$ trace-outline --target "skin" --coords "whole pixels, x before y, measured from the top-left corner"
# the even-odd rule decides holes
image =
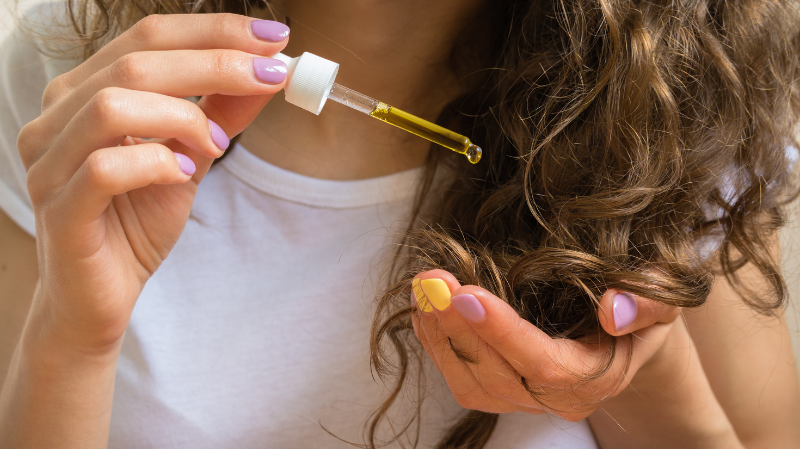
[[[795,424],[800,417],[800,390],[788,333],[784,320],[760,317],[745,306],[724,279],[718,279],[706,304],[698,309],[684,311],[631,294],[637,304],[637,315],[633,323],[617,331],[611,311],[615,290],[607,290],[600,300],[600,324],[609,335],[634,334],[631,364],[626,372],[620,356],[606,374],[587,382],[570,373],[587,374],[606,348],[570,340],[553,339],[519,316],[510,306],[486,290],[473,285],[461,286],[448,271],[435,270],[419,274],[418,279],[443,279],[453,296],[469,293],[478,299],[486,311],[485,318],[473,323],[462,317],[452,304],[440,310],[433,308],[426,313],[420,306],[412,319],[415,333],[461,406],[493,413],[550,413],[573,422],[587,417],[599,444],[605,448],[735,448],[796,447],[800,441],[800,433]],[[750,266],[744,268],[743,276],[755,288],[760,278]],[[540,401],[535,400],[518,381],[522,377],[540,393]],[[620,338],[616,346],[621,355],[631,348]],[[472,362],[459,359],[452,347],[471,358]],[[412,290],[411,302],[417,302]]]
[[[441,110],[466,88],[447,64],[447,57],[464,23],[471,23],[480,12],[483,0],[469,0],[382,2],[342,0],[294,0],[285,2],[285,14],[291,18],[291,37],[284,53],[292,57],[308,51],[338,62],[341,66],[335,82],[430,120],[435,120]],[[345,180],[380,176],[420,166],[424,163],[430,144],[400,129],[375,123],[375,119],[329,100],[319,117],[281,101],[270,102],[242,135],[240,142],[254,154],[272,164],[300,174],[326,179]],[[480,28],[471,33],[483,33]]]
[[[800,447],[800,389],[798,383],[797,368],[785,316],[762,317],[743,304],[727,282],[719,280],[706,306],[696,310],[688,310],[684,313],[691,337],[694,342],[704,370],[713,389],[720,392],[717,396],[745,447],[753,448]],[[763,291],[763,283],[753,266],[743,268],[742,277],[758,291]]]
[[[211,16],[150,17],[122,35],[81,66],[51,82],[44,95],[42,116],[22,129],[17,144],[26,167],[37,224],[35,243],[5,217],[0,221],[1,265],[13,268],[0,278],[4,330],[0,339],[1,372],[6,373],[0,398],[0,440],[8,447],[105,448],[112,402],[115,367],[124,331],[142,287],[172,249],[184,227],[198,186],[214,158],[223,154],[211,141],[206,118],[216,121],[230,137],[244,131],[244,146],[266,161],[301,174],[331,179],[358,179],[396,172],[422,164],[428,144],[342,107],[317,117],[281,102],[267,103],[282,86],[265,85],[253,77],[250,60],[280,52],[287,43],[265,43],[254,38],[249,31],[249,17]],[[335,1],[291,1],[288,13],[295,19],[288,55],[304,50],[320,52],[352,69],[342,70],[339,82],[431,119],[457,93],[450,89],[452,74],[440,63],[458,33],[458,25],[477,11],[478,2],[349,2],[346,8]],[[735,442],[736,436],[700,369],[692,371],[691,381],[675,381],[689,393],[659,398],[679,406],[657,408],[673,415],[698,410],[715,412],[697,426],[676,430]],[[636,329],[660,336],[653,345],[634,352],[645,388],[648,379],[674,379],[671,362],[680,356],[659,355],[676,326],[661,326],[675,319],[674,310],[657,310]],[[186,154],[198,167],[192,177],[183,174],[171,152]],[[755,413],[773,413],[771,404],[756,410],[748,403],[729,405],[746,418]],[[623,410],[654,409],[653,404],[640,404],[620,393],[616,399]],[[589,388],[572,407],[585,417],[585,405],[598,399]],[[675,417],[649,414],[648,420],[632,422],[641,428]],[[591,360],[591,350],[550,344],[545,347],[579,350],[574,353]],[[513,359],[525,365],[543,355],[529,352]],[[544,378],[557,389],[570,379],[556,375]],[[204,96],[196,107],[174,97]],[[715,396],[740,394],[721,385]],[[504,325],[490,316],[495,335]],[[129,136],[139,135],[162,138],[146,142]],[[518,326],[521,338],[536,334]],[[606,445],[601,432],[591,419],[599,440]],[[532,413],[540,412],[531,403],[522,403]],[[492,330],[481,336],[491,345]],[[407,33],[409,25],[424,32]],[[467,405],[483,408],[477,399]],[[497,315],[513,321],[513,314]],[[525,400],[514,395],[509,402]]]

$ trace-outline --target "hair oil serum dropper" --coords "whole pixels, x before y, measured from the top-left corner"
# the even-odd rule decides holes
[[[474,164],[478,162],[482,155],[482,149],[473,143],[466,137],[377,100],[335,83],[327,97],[337,102],[362,112],[452,150],[460,154],[466,155],[469,161]]]
[[[280,53],[272,57],[286,63],[288,71],[285,93],[286,101],[318,115],[328,98],[440,145],[465,156],[473,165],[481,159],[482,149],[473,143],[466,137],[377,100],[335,83],[335,78],[338,72],[338,64],[307,52],[296,58],[290,58]]]

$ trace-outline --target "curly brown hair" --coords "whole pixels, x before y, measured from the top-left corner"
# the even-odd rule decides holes
[[[501,2],[504,37],[495,44],[497,59],[481,87],[453,103],[440,120],[486,144],[485,162],[458,176],[430,209],[429,226],[411,229],[406,240],[406,269],[379,300],[373,329],[372,362],[379,376],[396,376],[396,396],[412,363],[422,363],[421,351],[410,329],[409,284],[415,274],[437,267],[452,272],[461,283],[483,286],[513,306],[521,316],[554,337],[588,339],[606,348],[607,359],[584,377],[586,381],[604,374],[615,356],[613,338],[602,332],[597,317],[599,298],[607,288],[616,288],[680,307],[698,307],[706,301],[716,273],[723,274],[749,306],[767,315],[781,312],[786,296],[784,281],[768,246],[784,220],[784,207],[796,194],[791,169],[796,150],[795,131],[800,104],[796,81],[800,75],[798,3],[778,0],[712,1],[533,0]],[[488,440],[498,417],[473,410],[452,428],[437,448],[482,448]],[[737,270],[751,262],[767,280],[767,291],[751,292],[737,278]],[[373,417],[372,435],[387,410],[386,406]],[[522,381],[525,388],[546,406],[548,402]]]
[[[466,40],[451,52],[454,66],[465,60],[477,61],[462,71],[474,88],[446,107],[437,121],[484,144],[484,161],[470,168],[441,148],[432,147],[414,210],[415,224],[409,227],[390,271],[389,287],[378,297],[371,340],[371,363],[383,380],[395,382],[394,392],[366,425],[367,447],[378,447],[377,430],[413,373],[420,373],[424,356],[410,326],[410,280],[421,271],[438,268],[452,272],[461,283],[484,286],[517,309],[522,316],[554,337],[590,339],[608,348],[606,361],[586,378],[601,375],[615,356],[613,338],[602,332],[597,319],[599,296],[608,288],[620,289],[679,307],[702,306],[710,291],[715,274],[721,274],[737,289],[744,302],[763,314],[779,314],[786,299],[785,285],[769,245],[784,220],[784,208],[797,194],[791,167],[797,145],[794,134],[800,108],[796,79],[800,78],[800,5],[788,0],[509,0],[493,3],[482,21],[492,21],[499,31],[479,47]],[[133,0],[67,0],[73,27],[85,56],[147,14],[163,13],[228,12],[246,14],[261,2],[242,0]],[[437,448],[482,448],[497,423],[497,415],[470,410],[445,436]],[[760,270],[769,288],[760,292],[749,291],[737,278],[737,271],[748,262]],[[444,186],[433,183],[444,166],[454,165]],[[399,428],[411,429],[417,416]]]

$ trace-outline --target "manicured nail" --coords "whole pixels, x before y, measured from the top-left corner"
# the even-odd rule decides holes
[[[451,298],[452,303],[456,309],[463,317],[472,322],[480,322],[485,316],[485,309],[477,298],[470,294],[461,294]]]
[[[637,306],[635,300],[629,294],[623,293],[619,293],[614,296],[612,301],[613,305],[613,313],[616,331],[621,331],[630,325],[635,319],[637,312]]]
[[[181,171],[188,176],[192,176],[196,171],[196,167],[194,163],[190,158],[183,154],[178,153],[174,153],[179,165]]]
[[[289,27],[282,23],[269,20],[257,20],[252,22],[251,27],[254,35],[260,39],[270,42],[279,42],[285,39],[290,33]]]
[[[442,279],[434,278],[432,279],[425,279],[420,282],[421,288],[429,302],[432,306],[441,311],[450,306],[451,302],[450,298],[451,294],[448,286]]]
[[[269,58],[257,58],[253,60],[253,65],[256,77],[263,82],[269,84],[279,84],[285,80],[288,72],[287,66],[282,61]]]
[[[432,312],[433,309],[421,288],[419,279],[415,278],[412,283],[412,291],[415,299],[420,310],[424,312]]]
[[[226,150],[230,144],[230,140],[222,128],[217,124],[213,121],[208,119],[211,134],[211,138],[214,143],[218,148],[222,150]]]

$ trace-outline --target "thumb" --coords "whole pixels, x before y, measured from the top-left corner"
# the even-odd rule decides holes
[[[613,289],[609,289],[605,292],[600,301],[600,308],[598,316],[601,325],[608,334],[615,336],[625,335],[642,329],[657,323],[672,323],[680,314],[680,308],[647,299],[637,295]]]

